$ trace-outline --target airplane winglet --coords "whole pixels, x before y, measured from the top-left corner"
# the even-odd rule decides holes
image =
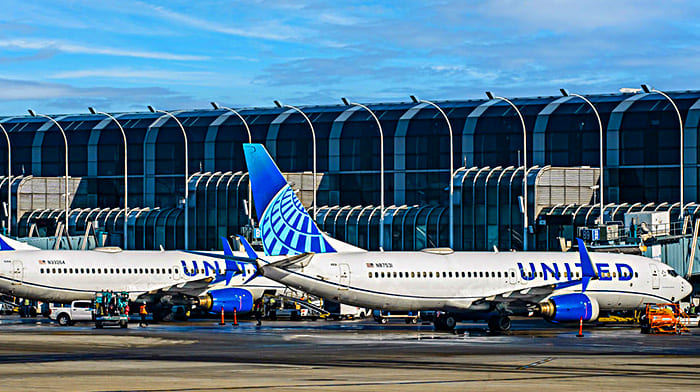
[[[227,238],[223,236],[221,236],[222,243],[224,254],[224,255],[229,256],[233,256],[233,251]]]
[[[259,258],[256,252],[255,251],[246,239],[242,235],[238,235],[239,240],[243,246],[245,251],[249,258],[253,259],[257,259]]]
[[[586,292],[585,291],[589,282],[594,279],[599,279],[598,274],[591,260],[585,245],[582,239],[576,238],[578,245],[580,259],[582,271],[582,292]]]
[[[241,267],[234,261],[226,259],[225,261],[226,267],[225,278],[227,287],[231,281],[234,276],[243,272]],[[221,239],[224,253],[225,256],[233,256],[233,251],[227,238],[221,235]]]

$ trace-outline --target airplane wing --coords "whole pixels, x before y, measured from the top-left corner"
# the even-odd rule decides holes
[[[473,301],[475,303],[486,302],[509,303],[513,303],[518,302],[526,304],[533,304],[538,303],[550,296],[556,291],[561,289],[578,285],[583,283],[583,279],[579,279],[555,284],[549,284],[502,292]]]
[[[486,302],[534,304],[539,303],[554,293],[555,291],[574,286],[581,285],[581,293],[585,292],[590,281],[599,279],[599,275],[591,260],[585,245],[581,239],[577,238],[582,271],[582,275],[581,279],[545,284],[538,286],[524,288],[501,292],[475,300],[471,303],[475,304]]]
[[[196,297],[205,293],[209,289],[211,288],[211,283],[216,279],[210,276],[189,281],[182,282],[172,285],[162,287],[143,293],[136,298],[139,298],[154,295],[169,295],[178,294],[192,296]]]

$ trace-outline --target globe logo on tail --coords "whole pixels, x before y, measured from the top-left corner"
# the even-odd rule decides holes
[[[286,255],[295,255],[308,252],[319,253],[331,253],[335,251],[321,233],[289,185],[284,185],[274,197],[266,208],[260,221],[260,226],[262,233],[263,247],[267,256]]]

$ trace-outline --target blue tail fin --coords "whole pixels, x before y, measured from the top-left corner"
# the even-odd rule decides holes
[[[244,151],[250,178],[250,182],[261,231],[265,256],[294,255],[308,252],[321,253],[336,252],[326,239],[304,208],[263,145],[259,144],[243,144]]]

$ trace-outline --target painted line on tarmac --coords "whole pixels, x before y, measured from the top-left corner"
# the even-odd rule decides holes
[[[555,358],[551,357],[547,357],[547,358],[534,362],[524,366],[518,367],[517,370],[524,370],[541,365],[542,364],[552,361]]]

